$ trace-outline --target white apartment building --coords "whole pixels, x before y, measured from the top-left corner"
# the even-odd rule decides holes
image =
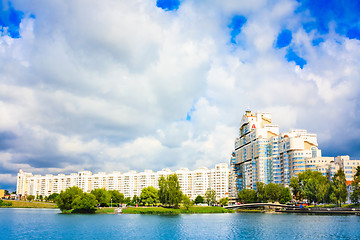
[[[317,138],[316,134],[307,133],[307,130],[291,130],[285,133],[280,133],[278,125],[272,125],[271,113],[254,113],[250,111],[246,111],[241,121],[239,131],[239,136],[235,141],[235,147],[230,160],[231,173],[229,190],[231,200],[237,199],[237,192],[243,189],[256,189],[256,182],[263,182],[267,184],[271,182],[281,184],[288,187],[292,177],[296,177],[298,174],[307,170],[318,171],[329,178],[333,177],[335,173],[339,168],[343,168],[345,173],[346,179],[348,184],[353,180],[353,176],[356,172],[356,167],[360,165],[360,160],[350,160],[349,156],[325,157],[321,157],[321,151],[318,147]]]
[[[235,148],[230,161],[232,172],[231,180],[232,184],[229,188],[231,197],[236,198],[237,192],[245,188],[252,189],[256,189],[256,182],[263,182],[267,184],[271,182],[281,184],[288,186],[290,182],[290,178],[305,170],[305,159],[312,157],[316,157],[321,156],[321,151],[318,149],[317,138],[315,134],[311,134],[304,130],[292,130],[286,133],[280,133],[278,125],[272,124],[271,113],[254,113],[250,111],[246,111],[241,120],[239,131],[239,136],[235,141]]]
[[[142,172],[130,171],[125,173],[117,172],[109,173],[101,172],[94,174],[89,171],[83,171],[66,175],[62,174],[54,175],[48,174],[44,176],[38,175],[34,175],[24,172],[20,168],[17,178],[17,194],[22,196],[33,195],[35,196],[40,195],[47,196],[53,193],[58,193],[72,186],[76,186],[80,188],[85,192],[91,192],[93,189],[104,188],[108,190],[117,190],[122,193],[127,197],[140,196],[142,189],[151,186],[158,188],[158,179],[162,176],[166,176],[173,173],[170,169],[166,169],[156,172],[149,170]],[[183,193],[194,199],[199,195],[203,196],[208,189],[212,189],[216,191],[216,200],[229,196],[228,192],[230,169],[226,163],[215,165],[215,169],[201,168],[191,171],[185,168],[175,171],[178,177],[180,186]]]
[[[214,169],[210,169],[210,179],[209,177],[210,183],[210,189],[214,189],[217,194],[217,200],[218,200],[223,197],[229,197],[229,176],[230,170],[227,164],[223,163],[221,164],[217,164]]]
[[[335,157],[334,162],[335,164],[331,166],[331,170],[330,173],[332,177],[338,169],[338,168],[342,168],[344,171],[347,183],[348,184],[349,184],[353,181],[353,177],[356,172],[356,169],[359,165],[360,167],[360,160],[351,160],[349,156],[347,155],[343,156],[339,156]]]
[[[356,173],[356,169],[360,164],[360,160],[354,160],[352,159],[347,155],[343,156],[331,157],[320,157],[310,158],[306,159],[306,170],[317,171],[322,173],[322,175],[328,177],[330,180],[341,167],[344,171],[347,184],[350,184],[353,180],[354,174]]]

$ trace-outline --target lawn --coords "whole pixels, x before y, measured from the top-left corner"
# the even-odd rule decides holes
[[[43,202],[33,201],[33,202],[14,200],[4,200],[3,198],[3,202],[9,202],[13,205],[6,208],[58,208],[56,204],[55,203]]]
[[[115,209],[117,208],[114,207],[104,207],[100,209],[97,209],[95,213],[98,214],[111,214],[115,213]]]
[[[122,213],[127,214],[177,214],[186,213],[184,214],[191,213],[231,213],[235,212],[232,210],[228,210],[221,207],[211,207],[205,206],[207,207],[192,206],[194,207],[190,207],[188,211],[186,209],[182,207],[177,209],[172,208],[154,207],[131,207],[124,209],[123,209]]]
[[[338,205],[334,204],[320,204],[318,205],[311,205],[306,207],[311,208],[315,208],[313,207],[318,208],[316,207],[325,208],[332,208],[339,207]],[[360,205],[358,204],[342,204],[341,207],[344,208],[360,208]]]

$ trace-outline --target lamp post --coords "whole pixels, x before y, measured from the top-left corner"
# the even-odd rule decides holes
[[[111,208],[112,206],[112,197],[111,199]]]

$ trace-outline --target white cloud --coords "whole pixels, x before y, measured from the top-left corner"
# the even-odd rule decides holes
[[[307,16],[294,13],[298,3],[294,1],[218,1],[214,2],[184,1],[177,12],[166,12],[156,7],[154,2],[141,1],[69,2],[40,0],[30,3],[16,0],[14,7],[26,13],[21,25],[21,38],[15,40],[3,35],[0,40],[0,70],[0,133],[9,132],[13,134],[0,139],[1,166],[0,173],[14,175],[20,167],[35,173],[45,173],[72,172],[85,169],[97,171],[118,171],[170,168],[212,166],[216,163],[228,161],[241,117],[245,109],[271,111],[275,122],[284,130],[292,128],[304,128],[319,134],[320,148],[333,148],[333,138],[355,139],[360,128],[356,117],[358,113],[360,45],[359,41],[347,39],[333,32],[323,37],[325,41],[318,46],[312,46],[311,41],[319,35],[314,31],[308,33],[302,30],[300,21]],[[274,49],[276,38],[283,27],[293,31],[292,45],[308,63],[303,70],[285,59],[286,49]],[[247,21],[238,37],[239,47],[230,44],[230,31],[228,27],[234,14],[247,16]],[[355,131],[339,131],[338,126],[348,122]],[[187,114],[191,114],[191,120],[186,120]],[[343,143],[341,149],[349,149]],[[32,13],[36,18],[28,17]]]

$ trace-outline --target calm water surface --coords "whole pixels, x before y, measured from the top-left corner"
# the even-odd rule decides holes
[[[312,215],[282,214],[243,213],[235,214],[201,214],[170,216],[144,215],[67,215],[59,214],[59,210],[43,209],[0,209],[0,239],[268,239],[360,239],[360,216],[334,216]]]

